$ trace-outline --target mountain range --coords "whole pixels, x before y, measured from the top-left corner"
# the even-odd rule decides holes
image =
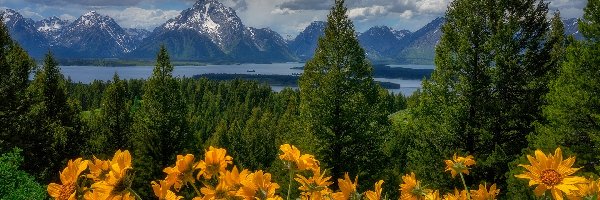
[[[218,0],[198,0],[191,8],[184,10],[178,15],[151,31],[143,29],[123,28],[112,18],[93,11],[88,12],[72,22],[53,17],[37,21],[24,17],[15,10],[8,9],[0,13],[13,39],[21,44],[34,58],[40,58],[50,50],[60,59],[120,59],[153,60],[157,50],[162,43],[166,46],[173,60],[182,61],[196,61],[208,63],[232,62],[237,63],[268,63],[273,62],[306,61],[312,57],[327,24],[326,22],[314,21],[293,39],[287,41],[278,33],[268,28],[259,29],[245,26],[234,10],[221,4]],[[395,30],[386,26],[375,26],[362,33],[357,33],[357,38],[365,50],[367,57],[372,61],[378,63],[413,64],[433,64],[435,46],[441,38],[441,28],[445,21],[444,18],[437,18],[415,32],[407,30]],[[576,19],[569,19],[565,21],[565,32],[580,39]]]

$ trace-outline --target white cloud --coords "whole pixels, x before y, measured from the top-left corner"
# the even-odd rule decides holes
[[[35,20],[39,20],[45,18],[37,12],[33,10],[33,9],[29,7],[26,7],[17,11],[22,15],[27,18],[31,18]]]
[[[384,15],[388,13],[388,8],[387,8],[383,6],[374,6],[370,7],[356,8],[348,10],[347,14],[350,18],[358,20],[364,19],[371,16],[379,16]]]
[[[63,14],[59,16],[60,19],[65,20],[73,21],[77,18],[76,17],[69,14]]]
[[[275,9],[271,11],[271,14],[285,15],[294,14],[298,11],[294,10],[292,10],[288,8],[275,8]]]
[[[164,23],[169,19],[176,17],[181,11],[175,10],[147,9],[136,7],[129,7],[123,10],[101,10],[101,12],[115,19],[122,27],[131,28],[141,28],[150,29],[158,26]]]

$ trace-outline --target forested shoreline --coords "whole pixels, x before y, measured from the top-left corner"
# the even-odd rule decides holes
[[[62,75],[56,58],[49,51],[40,70],[24,49],[11,40],[4,24],[0,23],[0,178],[0,199],[111,199],[181,199],[203,198],[208,199],[370,199],[597,199],[599,194],[600,152],[600,0],[589,0],[578,27],[586,40],[578,41],[565,35],[558,11],[549,17],[548,4],[543,1],[454,0],[447,9],[442,38],[436,49],[436,70],[422,83],[422,89],[410,96],[391,94],[374,81],[374,69],[360,46],[343,0],[336,0],[329,14],[324,36],[320,38],[315,55],[306,65],[299,79],[299,89],[273,92],[268,85],[248,80],[215,81],[204,78],[174,78],[169,54],[163,45],[158,52],[152,76],[146,80],[121,80],[117,75],[109,82],[97,81],[88,84],[72,83]],[[30,81],[29,74],[35,70],[35,77]]]

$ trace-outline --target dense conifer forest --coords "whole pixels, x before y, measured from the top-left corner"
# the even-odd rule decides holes
[[[247,80],[211,80],[204,78],[175,78],[169,53],[163,45],[158,51],[152,76],[146,80],[122,80],[116,73],[112,81],[96,81],[89,84],[73,83],[62,75],[56,58],[49,51],[41,67],[11,38],[4,24],[0,23],[0,199],[312,199],[555,199],[597,199],[599,194],[600,154],[600,0],[589,0],[578,28],[585,38],[581,42],[565,36],[559,12],[549,13],[548,4],[541,0],[455,0],[448,7],[442,38],[436,48],[435,71],[423,82],[422,89],[409,96],[391,94],[373,80],[374,70],[360,45],[343,0],[336,0],[329,13],[324,36],[320,38],[313,58],[307,62],[299,81],[299,88],[273,92],[268,84]]]

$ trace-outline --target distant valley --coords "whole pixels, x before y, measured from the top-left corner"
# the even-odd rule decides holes
[[[294,39],[286,40],[278,33],[268,28],[255,28],[245,26],[237,15],[234,9],[225,6],[216,0],[199,0],[191,8],[184,10],[177,16],[151,31],[140,29],[123,28],[110,17],[91,11],[70,22],[54,17],[37,21],[24,17],[15,10],[8,9],[0,12],[12,38],[18,42],[34,57],[39,59],[50,49],[59,59],[66,60],[153,60],[159,46],[165,43],[173,60],[184,62],[223,63],[263,63],[286,62],[302,62],[311,59],[317,46],[318,37],[322,36],[327,23],[318,21],[312,23]],[[433,64],[435,46],[441,37],[441,28],[444,23],[444,18],[437,18],[415,32],[407,30],[395,30],[386,26],[376,26],[356,35],[365,50],[368,58],[375,63],[404,64]],[[577,30],[577,19],[569,19],[564,21],[566,34],[581,38]]]

